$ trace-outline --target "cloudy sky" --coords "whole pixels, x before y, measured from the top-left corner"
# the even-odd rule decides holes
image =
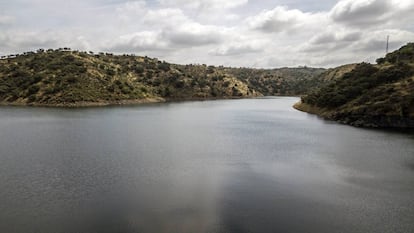
[[[363,61],[374,62],[376,58],[384,55],[387,35],[390,35],[390,49],[394,49],[414,40],[414,0],[408,0],[173,0],[0,0],[0,55],[23,52],[43,48],[70,47],[74,49],[99,52],[130,53],[155,57],[171,62],[183,64],[194,63],[214,65],[257,67],[271,68],[275,67],[304,65],[316,67],[331,67],[342,64]]]

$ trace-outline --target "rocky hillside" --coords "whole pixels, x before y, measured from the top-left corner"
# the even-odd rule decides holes
[[[370,127],[385,127],[408,128],[414,128],[414,43],[410,43],[394,52],[387,54],[386,57],[377,59],[377,65],[362,63],[357,65],[349,72],[343,74],[333,82],[315,90],[307,95],[302,97],[301,102],[294,106],[301,110],[317,114],[326,118],[357,126]]]
[[[55,50],[51,49],[14,55],[4,56],[0,60],[0,104],[26,105],[69,106],[97,105],[154,101],[162,101],[174,99],[199,99],[252,97],[266,95],[296,95],[303,94],[308,88],[319,85],[318,81],[313,81],[316,75],[321,73],[322,69],[305,68],[301,69],[280,69],[270,70],[240,69],[199,65],[182,65],[172,64],[152,58],[132,55],[115,55],[107,53],[100,53],[73,51],[67,48]]]

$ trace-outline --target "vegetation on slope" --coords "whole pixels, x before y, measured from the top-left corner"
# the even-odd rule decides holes
[[[308,111],[314,112],[327,118],[339,121],[356,126],[379,127],[414,127],[414,43],[410,43],[400,49],[377,60],[378,65],[374,65],[363,63],[356,65],[353,70],[342,75],[342,77],[333,82],[315,90],[307,95],[302,97],[301,104],[296,105],[297,108]]]
[[[142,57],[127,55],[117,56],[110,54],[97,54],[59,49],[43,51],[31,52],[6,59],[0,60],[0,102],[11,103],[51,105],[67,105],[79,103],[114,103],[127,100],[140,100],[148,98],[179,98],[238,97],[255,96],[260,95],[243,83],[231,76],[205,66],[183,66],[170,64],[146,57]]]
[[[47,50],[40,49],[35,52],[6,56],[0,58],[0,104],[19,104],[59,106],[74,106],[147,101],[152,100],[159,101],[171,99],[196,99],[253,97],[262,95],[303,94],[307,87],[319,83],[308,81],[313,79],[313,74],[320,73],[321,69],[304,68],[303,71],[294,69],[270,70],[239,69],[199,65],[180,65],[167,63],[156,59],[131,55],[115,55],[108,53],[100,53],[72,51],[67,48],[55,50],[51,49]],[[305,86],[305,81],[310,82]]]
[[[280,96],[297,96],[305,93],[311,89],[320,85],[324,80],[316,78],[323,73],[326,69],[316,68],[298,67],[300,68],[291,68],[269,69],[270,70],[262,69],[234,68],[226,69],[227,72],[237,77],[241,80],[247,83],[249,87],[257,90],[263,94],[269,96],[275,95]]]

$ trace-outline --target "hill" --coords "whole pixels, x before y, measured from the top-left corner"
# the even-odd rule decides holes
[[[321,85],[324,80],[317,78],[326,70],[321,68],[314,68],[300,67],[298,68],[263,69],[233,68],[226,69],[225,72],[233,75],[247,84],[250,88],[254,89],[267,96],[277,95],[278,96],[297,96],[306,93],[311,89]]]
[[[266,95],[301,95],[309,88],[319,85],[319,81],[315,80],[316,75],[322,73],[323,69],[303,68],[265,70],[263,69],[230,68],[201,65],[184,65],[172,64],[153,58],[130,55],[115,55],[108,53],[100,53],[73,51],[67,48],[53,50],[51,49],[46,50],[40,49],[35,52],[4,56],[0,60],[0,103],[10,105],[74,106],[117,104],[184,99],[242,98]]]
[[[376,65],[365,63],[358,64],[351,71],[344,73],[333,82],[323,86],[302,97],[301,102],[295,105],[297,109],[320,115],[325,118],[356,126],[369,127],[384,127],[407,128],[414,128],[414,43],[409,43],[398,50],[388,54],[383,58],[379,58]],[[322,75],[328,75],[329,71]]]

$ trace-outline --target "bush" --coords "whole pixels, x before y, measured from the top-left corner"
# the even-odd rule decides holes
[[[129,87],[125,86],[124,85],[121,89],[121,92],[124,94],[130,94],[131,93],[131,89]]]
[[[185,82],[182,80],[176,80],[174,83],[174,87],[177,88],[183,88],[185,86]]]
[[[38,92],[40,88],[38,86],[34,85],[30,87],[29,87],[28,91],[28,95],[32,95]]]
[[[34,95],[30,95],[28,98],[28,102],[32,102],[36,101],[37,97]]]
[[[135,73],[140,74],[142,74],[144,71],[144,67],[140,65],[138,65],[134,67],[134,69]]]
[[[76,83],[78,81],[78,77],[76,76],[70,76],[66,78],[67,82],[72,83]]]
[[[115,90],[115,89],[114,85],[111,85],[106,88],[108,91],[113,93]]]
[[[112,76],[113,76],[117,73],[116,72],[114,69],[110,68],[109,67],[106,71],[106,74]]]
[[[75,57],[72,55],[66,55],[62,57],[62,62],[66,63],[70,63],[74,61],[75,61]]]
[[[118,79],[114,81],[114,84],[118,86],[122,85],[122,82]]]
[[[162,62],[163,63],[158,63],[158,69],[162,70],[162,71],[166,72],[170,70],[170,65],[168,63]]]
[[[47,87],[44,91],[45,94],[51,94],[55,93],[55,89],[52,87]]]

